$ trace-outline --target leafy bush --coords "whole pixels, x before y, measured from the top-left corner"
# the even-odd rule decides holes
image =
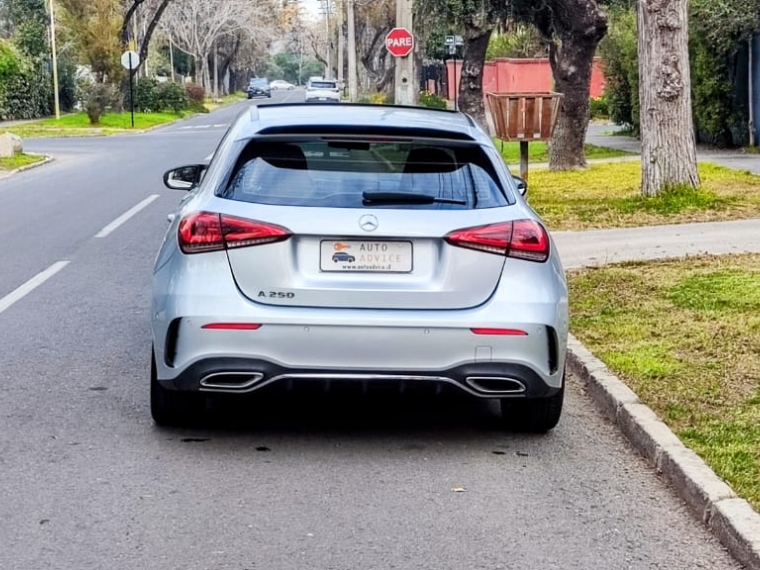
[[[537,30],[533,25],[517,24],[513,24],[512,29],[502,34],[493,34],[490,39],[488,45],[486,59],[490,61],[497,58],[524,58],[545,57],[547,52],[546,43]]]
[[[152,78],[141,78],[135,87],[135,110],[141,112],[158,112],[171,111],[177,113],[187,109],[189,104],[188,98],[184,88],[180,85],[175,83],[161,83]]]
[[[0,86],[1,86],[19,72],[21,64],[19,56],[10,44],[4,41],[0,37]]]
[[[4,81],[0,82],[0,120],[23,119],[30,119],[50,115],[52,111],[52,81],[49,74],[45,68],[33,66],[30,62],[23,60],[21,65],[17,72]]]
[[[98,125],[100,118],[114,102],[116,97],[116,91],[113,85],[105,83],[92,83],[87,88],[85,95],[85,110],[92,125]]]
[[[205,89],[201,85],[194,83],[189,83],[185,85],[185,90],[187,97],[191,104],[193,103],[197,103],[202,105],[205,101]]]
[[[157,112],[161,111],[158,94],[159,86],[158,82],[152,78],[140,78],[134,87],[134,97],[135,111],[142,112]]]
[[[636,17],[633,10],[624,10],[618,9],[610,11],[609,18],[608,33],[600,44],[600,52],[604,61],[604,71],[606,83],[605,93],[607,100],[609,117],[614,123],[629,126],[638,135],[639,123],[638,62]]]
[[[604,94],[598,97],[592,97],[590,100],[590,115],[592,119],[603,118],[609,118],[609,104],[607,95]]]
[[[419,98],[419,105],[426,107],[440,109],[447,109],[447,100],[435,94],[425,91],[421,91]]]
[[[62,111],[67,112],[74,109],[79,99],[78,88],[76,78],[77,66],[75,62],[66,58],[58,59],[59,98],[60,107]]]
[[[160,84],[157,91],[158,103],[160,110],[169,110],[178,113],[188,108],[189,103],[189,99],[185,89],[181,85],[170,82]]]

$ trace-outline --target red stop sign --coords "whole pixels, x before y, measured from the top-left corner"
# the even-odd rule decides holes
[[[387,35],[385,41],[387,50],[395,57],[405,57],[414,49],[414,36],[405,28],[393,28]]]

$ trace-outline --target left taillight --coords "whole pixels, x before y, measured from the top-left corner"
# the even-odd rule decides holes
[[[289,238],[292,234],[289,230],[278,225],[209,212],[197,212],[184,217],[180,222],[178,229],[178,238],[180,249],[187,254],[208,252],[267,244],[285,240]]]

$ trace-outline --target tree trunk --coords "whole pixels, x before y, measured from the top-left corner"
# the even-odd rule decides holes
[[[594,55],[598,42],[591,38],[571,35],[564,35],[559,45],[555,42],[550,42],[550,60],[556,91],[564,95],[558,115],[557,122],[552,138],[549,142],[549,165],[551,170],[569,170],[587,167],[584,149],[589,117],[590,85]]]
[[[478,28],[465,26],[463,60],[459,88],[459,99],[458,104],[461,111],[470,115],[487,129],[487,123],[485,115],[483,85],[483,74],[487,50],[492,28]]]
[[[653,196],[670,187],[678,185],[686,185],[696,188],[700,183],[697,167],[696,146],[693,131],[688,43],[688,0],[640,0],[638,10],[638,40],[641,117],[641,133],[642,195]]]

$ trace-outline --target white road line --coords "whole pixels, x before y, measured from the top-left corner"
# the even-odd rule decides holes
[[[227,127],[227,124],[213,124],[214,128],[220,128]]]
[[[0,314],[41,285],[69,264],[69,261],[58,261],[43,271],[33,277],[0,300]]]
[[[153,194],[139,203],[135,206],[117,218],[112,222],[102,229],[99,233],[95,235],[95,238],[102,238],[107,236],[118,228],[132,217],[138,213],[159,197],[159,194]]]
[[[195,127],[191,126],[182,126],[178,128],[181,130],[193,129]]]

